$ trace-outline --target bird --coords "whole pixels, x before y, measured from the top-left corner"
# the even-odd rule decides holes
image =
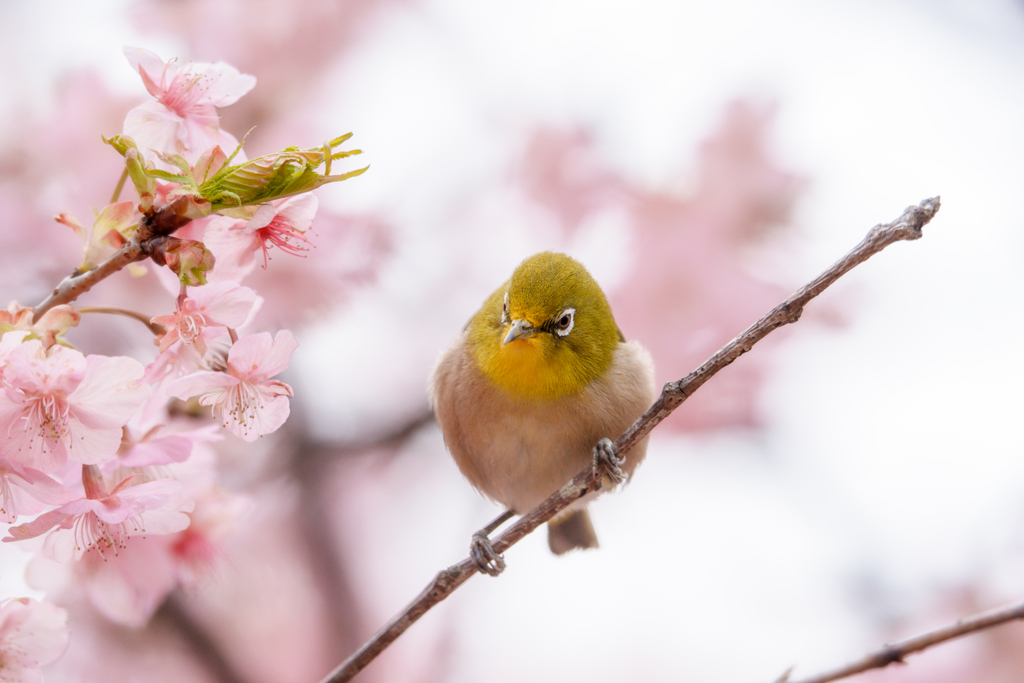
[[[429,380],[429,398],[446,446],[460,471],[481,494],[507,508],[504,514],[473,536],[470,555],[481,571],[496,577],[505,567],[504,559],[492,549],[487,535],[515,514],[523,514],[550,496],[590,464],[601,461],[612,484],[628,480],[646,454],[647,438],[637,443],[624,460],[616,455],[610,437],[620,435],[650,406],[655,397],[654,366],[649,352],[637,341],[627,342],[616,324],[609,303],[599,285],[582,264],[566,254],[545,251],[526,258],[515,269],[510,279],[495,290],[436,362]],[[597,537],[586,506],[594,494],[588,494],[548,522],[548,544],[555,554],[598,547]]]

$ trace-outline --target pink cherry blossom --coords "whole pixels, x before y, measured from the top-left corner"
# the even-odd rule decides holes
[[[12,525],[19,515],[29,515],[41,513],[47,505],[59,505],[73,499],[75,495],[58,482],[40,471],[30,468],[21,468],[0,458],[0,520]]]
[[[305,233],[310,228],[318,207],[318,200],[313,194],[305,193],[259,206],[252,218],[245,221],[220,216],[209,223],[204,238],[204,242],[217,259],[212,275],[215,280],[239,280],[254,269],[257,251],[262,251],[264,269],[268,266],[270,249],[275,247],[289,254],[300,255],[312,246]]]
[[[206,344],[201,333],[209,325],[234,328],[243,324],[252,310],[256,297],[255,291],[231,281],[224,281],[190,289],[188,297],[183,300],[174,314],[154,317],[151,322],[165,326],[167,330],[159,344],[160,351],[164,352],[179,339],[187,345],[192,345],[201,356],[206,354]]]
[[[179,586],[193,586],[205,578],[211,578],[224,554],[222,542],[236,528],[238,521],[251,505],[249,499],[224,490],[213,481],[213,476],[201,471],[213,465],[210,461],[196,467],[191,458],[187,463],[172,466],[186,496],[195,502],[188,527],[176,533],[135,537],[115,554],[86,553],[78,562],[60,563],[41,555],[31,559],[26,572],[29,585],[62,601],[74,603],[84,596],[108,619],[116,623],[134,627],[143,627],[170,592]]]
[[[215,414],[230,432],[248,441],[253,441],[263,435],[277,430],[288,417],[290,409],[288,400],[293,394],[291,387],[283,382],[269,379],[286,369],[297,343],[289,330],[280,330],[272,341],[269,333],[250,335],[239,339],[229,350],[226,372],[197,372],[174,381],[168,388],[168,393],[183,399],[201,394],[200,404],[212,406]]]
[[[102,474],[96,465],[85,465],[81,474],[87,496],[69,502],[56,509],[41,515],[33,521],[10,528],[9,535],[2,541],[9,542],[33,538],[49,533],[43,546],[43,555],[60,562],[80,558],[91,549],[102,555],[104,550],[113,549],[115,553],[125,546],[129,537],[139,535],[162,535],[180,531],[189,525],[188,513],[194,508],[194,503],[183,496],[181,483],[170,479],[161,479],[132,485],[139,475],[133,475],[121,480],[108,494]]]
[[[133,138],[148,161],[157,163],[156,152],[181,155],[191,164],[195,164],[203,152],[218,145],[227,150],[234,150],[238,145],[237,138],[220,129],[216,108],[231,105],[255,86],[256,78],[221,62],[211,63],[188,62],[180,66],[173,59],[165,63],[157,55],[144,49],[127,47],[123,50],[133,68],[139,73],[148,92],[156,99],[132,109],[125,119],[123,133]],[[241,153],[234,158],[236,163],[245,160]]]
[[[167,403],[174,398],[167,389],[175,380],[198,371],[224,368],[231,345],[228,329],[221,327],[205,327],[201,333],[206,350],[206,356],[201,356],[193,345],[186,345],[180,340],[158,355],[146,368],[143,381],[153,387],[153,393],[133,419],[138,424],[129,426],[135,433],[144,434],[154,426],[167,421]],[[261,300],[257,296],[257,306]]]
[[[48,602],[38,602],[29,598],[14,598],[6,601],[0,605],[0,679],[10,683],[39,683],[43,680],[39,668],[52,662],[62,656],[68,647],[70,635],[67,625],[68,617],[66,611]]]
[[[145,369],[138,361],[125,357],[85,356],[78,351],[59,345],[45,349],[39,340],[29,340],[8,352],[3,370],[3,387],[0,391],[0,439],[6,457],[15,465],[37,469],[49,473],[63,466],[69,458],[81,463],[96,463],[115,456],[121,441],[122,427],[150,394],[150,386],[139,383]]]

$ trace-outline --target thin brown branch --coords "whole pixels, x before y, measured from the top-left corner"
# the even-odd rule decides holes
[[[149,329],[151,333],[157,336],[164,335],[167,329],[163,326],[158,324],[152,323],[150,318],[140,313],[124,309],[113,307],[88,307],[78,309],[80,313],[100,313],[105,314],[118,315],[134,319],[142,323]]]
[[[46,299],[34,308],[35,321],[39,319],[46,311],[58,305],[71,303],[101,281],[132,263],[146,259],[148,255],[142,247],[139,240],[134,239],[122,247],[104,262],[86,272],[66,277],[51,293]]]
[[[677,382],[667,383],[656,402],[624,433],[615,441],[616,454],[623,455],[711,377],[751,349],[754,344],[779,327],[798,320],[805,305],[847,272],[894,242],[921,238],[923,228],[940,208],[940,198],[936,197],[907,208],[898,220],[874,227],[853,250],[725,346],[696,370]],[[420,595],[321,682],[342,683],[350,680],[432,607],[443,600],[478,571],[471,559],[467,558],[439,573]],[[588,467],[541,504],[520,518],[493,541],[495,551],[502,553],[579,498],[601,488],[604,472]]]
[[[154,239],[171,234],[179,228],[192,220],[186,214],[189,202],[185,196],[151,213],[143,215],[132,239],[101,264],[85,272],[66,277],[43,302],[34,307],[34,320],[38,321],[45,312],[56,305],[71,303],[101,281],[132,263],[143,260],[151,255],[151,245]]]
[[[787,674],[777,683],[824,683],[837,680],[874,669],[880,669],[894,663],[903,663],[906,656],[922,651],[932,646],[1002,624],[1017,620],[1024,620],[1024,602],[992,610],[964,619],[959,620],[955,623],[897,643],[884,646],[849,664],[813,677],[790,682]]]

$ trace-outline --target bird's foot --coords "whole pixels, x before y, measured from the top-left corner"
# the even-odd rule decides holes
[[[470,550],[470,556],[481,573],[496,577],[505,570],[506,564],[503,556],[495,551],[487,534],[483,531],[478,531],[472,535]]]
[[[609,438],[602,438],[595,447],[593,453],[593,464],[595,469],[599,470],[603,470],[604,474],[612,481],[613,487],[623,483],[627,477],[621,467],[625,462],[625,457],[616,455],[614,445]]]

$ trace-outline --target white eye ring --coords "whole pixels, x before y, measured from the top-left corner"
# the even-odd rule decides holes
[[[574,327],[574,322],[575,308],[568,308],[561,313],[555,324],[555,331],[558,336],[563,337],[567,336],[570,333]],[[568,322],[563,325],[562,321],[568,317]]]
[[[509,322],[509,318],[508,314],[509,308],[509,295],[507,291],[504,296],[502,311],[502,323],[505,324]]]

